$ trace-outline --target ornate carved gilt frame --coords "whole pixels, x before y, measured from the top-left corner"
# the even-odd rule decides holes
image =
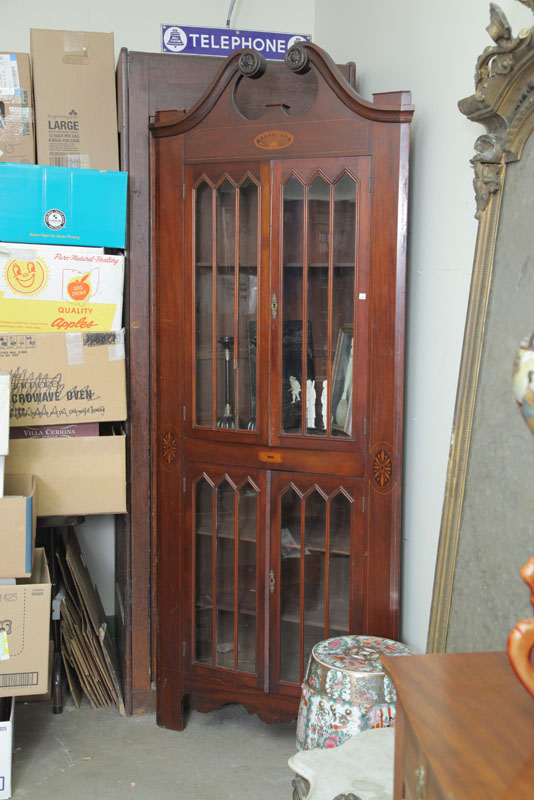
[[[475,94],[458,102],[460,111],[470,119],[485,126],[486,130],[475,142],[475,155],[471,161],[475,171],[476,216],[479,221],[451,442],[434,584],[427,648],[427,652],[444,652],[446,648],[458,547],[461,533],[462,511],[485,332],[488,306],[492,284],[494,260],[507,164],[520,160],[525,143],[534,129],[534,28],[522,30],[517,37],[513,37],[509,23],[499,7],[491,2],[488,32],[496,45],[486,48],[477,61],[475,77]],[[534,0],[518,0],[534,10]]]

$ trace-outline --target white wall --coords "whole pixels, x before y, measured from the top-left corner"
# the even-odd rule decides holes
[[[494,44],[485,30],[489,22],[489,0],[449,0],[448,4],[433,0],[355,0],[316,0],[315,42],[326,49],[336,61],[356,61],[359,93],[369,100],[373,92],[411,89],[416,110],[412,130],[407,313],[407,367],[406,376],[402,618],[401,637],[419,652],[425,650],[453,415],[476,233],[475,208],[470,159],[474,154],[474,141],[485,129],[464,118],[457,108],[458,100],[473,93],[475,64],[484,47]],[[532,12],[513,0],[498,0],[515,33],[534,24]]]
[[[197,0],[191,3],[184,0],[127,0],[85,0],[54,0],[53,4],[38,0],[20,0],[15,7],[8,5],[7,0],[0,0],[0,7],[5,5],[0,33],[0,50],[18,50],[24,52],[29,51],[29,28],[41,28],[114,32],[116,54],[122,46],[135,51],[160,52],[160,24],[179,24],[196,26],[225,27],[231,0]],[[314,0],[271,0],[267,3],[256,0],[237,0],[231,17],[231,27],[256,30],[313,33]]]
[[[310,32],[337,62],[356,61],[360,94],[369,99],[372,92],[411,89],[416,108],[412,136],[406,397],[405,492],[403,553],[402,638],[420,652],[425,649],[452,420],[476,232],[471,167],[474,141],[484,129],[466,120],[457,109],[457,100],[474,92],[473,74],[477,57],[492,42],[484,30],[489,21],[489,0],[450,0],[447,4],[432,0],[273,0],[269,3],[237,0],[232,19],[232,27],[270,30]],[[29,27],[114,31],[116,49],[159,51],[159,23],[170,23],[224,27],[230,0],[199,0],[195,3],[165,0],[131,0],[128,4],[99,0],[83,3],[61,0],[46,4],[39,0],[18,0],[15,14],[7,2],[0,35],[0,50],[29,50]],[[515,0],[498,0],[515,33],[533,24],[532,13]],[[108,598],[109,565],[113,560],[112,538],[109,534],[92,560],[108,564],[107,576],[93,576],[107,585],[100,590]],[[109,528],[109,521],[102,520],[100,530]]]

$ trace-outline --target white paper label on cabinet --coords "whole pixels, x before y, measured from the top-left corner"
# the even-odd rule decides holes
[[[359,300],[366,300],[366,293],[359,292]]]

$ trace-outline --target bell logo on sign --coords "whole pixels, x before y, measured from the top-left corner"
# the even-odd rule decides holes
[[[187,35],[183,29],[177,26],[168,26],[164,32],[163,37],[163,41],[165,48],[171,52],[178,53],[184,50],[187,45]]]

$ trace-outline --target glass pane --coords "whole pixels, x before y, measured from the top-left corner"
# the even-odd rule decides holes
[[[239,549],[238,553],[239,573],[238,616],[238,669],[245,672],[255,673],[256,667],[256,536],[258,513],[258,497],[252,486],[248,485],[239,491]]]
[[[235,284],[235,257],[236,189],[228,180],[224,180],[216,191],[216,246],[217,276],[216,313],[217,363],[216,377],[217,387],[217,427],[236,428],[233,374],[234,354]]]
[[[344,494],[337,494],[330,503],[330,541],[329,564],[329,625],[328,636],[347,634],[349,630],[350,569],[350,547],[351,513],[352,504]]]
[[[325,608],[324,604],[325,582],[326,513],[326,502],[319,492],[315,492],[306,499],[305,524],[304,577],[304,634],[305,642],[311,642],[311,646],[324,638],[325,620],[324,616]],[[310,651],[305,649],[304,656],[304,666],[306,666]]]
[[[352,434],[353,374],[355,373],[353,359],[354,301],[356,258],[355,242],[356,222],[356,182],[346,172],[334,186],[333,250],[334,258],[332,304],[332,351],[331,356],[332,372],[331,419],[333,436],[349,438]]]
[[[198,187],[195,194],[195,360],[196,384],[195,388],[196,404],[196,425],[213,425],[212,417],[213,393],[212,378],[213,336],[212,280],[213,266],[212,246],[213,242],[212,229],[212,187],[203,181]]]
[[[281,502],[281,544],[280,601],[281,623],[280,660],[280,677],[282,681],[296,682],[300,681],[300,610],[301,512],[301,500],[293,490],[289,490],[283,496]]]
[[[194,502],[195,516],[195,651],[194,659],[206,664],[212,664],[212,613],[213,609],[212,554],[213,531],[212,526],[212,501],[213,495],[212,488],[206,480],[202,480],[196,485]]]
[[[326,435],[326,407],[323,414],[322,403],[325,398],[328,366],[327,362],[328,336],[329,275],[330,235],[330,184],[320,176],[313,180],[308,189],[308,266],[307,315],[310,326],[313,351],[313,375],[307,375],[307,433],[314,435]]]
[[[282,333],[282,382],[281,389],[282,431],[299,434],[302,430],[302,380],[303,314],[302,298],[303,294],[303,250],[302,246],[303,232],[303,218],[304,186],[293,176],[283,187],[283,293],[282,302],[283,310]]]
[[[258,186],[248,177],[239,190],[239,285],[238,308],[238,370],[236,408],[238,413],[239,427],[251,430],[256,429],[256,351],[258,272],[258,226],[259,222],[258,195]]]
[[[216,565],[216,596],[217,600],[216,643],[216,665],[229,668],[234,668],[234,601],[235,579],[235,491],[229,483],[225,482],[217,488],[216,496],[217,500]]]

